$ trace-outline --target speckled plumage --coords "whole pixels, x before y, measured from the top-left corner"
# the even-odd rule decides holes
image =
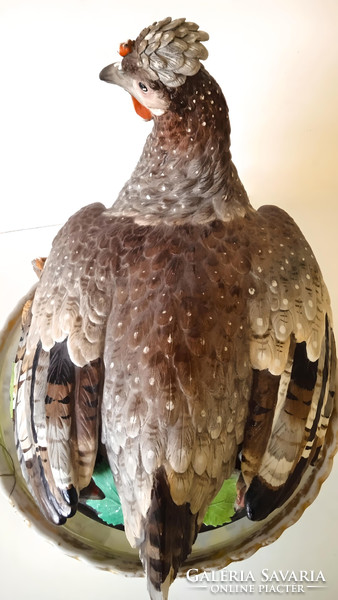
[[[140,80],[148,86],[144,102],[154,113],[154,126],[134,172],[110,210],[98,203],[87,206],[71,217],[56,237],[40,278],[32,306],[27,307],[17,363],[16,436],[20,460],[28,486],[46,517],[61,523],[76,510],[77,493],[90,482],[98,441],[98,416],[101,422],[102,436],[122,503],[129,543],[138,547],[148,576],[151,599],[166,598],[169,585],[189,552],[209,503],[234,469],[238,454],[242,448],[242,474],[247,487],[246,506],[250,518],[262,519],[289,497],[305,469],[318,456],[332,408],[335,370],[335,351],[328,294],[312,250],[291,218],[282,210],[269,205],[254,211],[231,161],[228,109],[220,87],[200,64],[196,74],[187,74],[182,84],[174,87],[148,77],[143,67],[137,68],[138,43],[116,72],[115,64],[105,69],[103,79],[125,78],[128,91]],[[169,32],[183,27],[183,21],[165,22]]]

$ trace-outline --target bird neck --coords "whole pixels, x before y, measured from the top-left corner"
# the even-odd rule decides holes
[[[155,118],[153,130],[148,137],[140,159],[130,179],[125,185],[112,209],[116,213],[134,216],[139,224],[164,222],[181,224],[185,222],[206,223],[217,218],[228,221],[237,216],[244,216],[250,208],[248,198],[231,159],[230,146],[230,128],[227,105],[219,86],[205,70],[201,70],[196,76],[187,78],[186,84],[172,93],[171,105],[164,115]]]

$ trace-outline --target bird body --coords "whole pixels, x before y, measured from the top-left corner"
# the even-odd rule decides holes
[[[17,392],[15,410],[15,428],[19,458],[29,488],[46,517],[59,524],[75,512],[80,491],[90,483],[101,437],[122,503],[126,534],[131,545],[139,548],[152,600],[167,597],[169,586],[191,549],[208,507],[224,482],[233,473],[241,452],[242,474],[246,488],[246,508],[249,518],[262,519],[288,499],[302,475],[319,454],[333,406],[335,353],[329,297],[317,263],[299,228],[284,211],[269,205],[254,211],[231,160],[228,109],[220,87],[199,62],[207,52],[200,42],[208,38],[195,24],[166,19],[142,31],[138,39],[123,46],[123,63],[104,68],[100,78],[120,84],[142,102],[155,122],[135,170],[111,209],[98,203],[87,206],[71,217],[55,238],[31,305],[25,311],[22,337],[17,357]]]

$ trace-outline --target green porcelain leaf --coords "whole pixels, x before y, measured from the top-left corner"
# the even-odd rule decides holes
[[[86,500],[86,504],[90,507],[95,510],[100,519],[109,525],[123,525],[123,515],[120,501],[112,473],[109,466],[105,461],[96,466],[93,476],[95,484],[101,489],[105,496],[105,499],[95,500]],[[238,476],[234,475],[224,482],[221,489],[210,505],[204,519],[204,524],[208,526],[212,526],[216,527],[224,524],[230,522],[235,512],[234,505],[237,493],[236,489],[237,477]]]
[[[233,475],[230,479],[225,480],[220,490],[209,506],[204,518],[204,524],[210,526],[216,527],[230,522],[232,517],[235,513],[234,505],[237,494],[236,486],[237,482],[237,476]]]
[[[87,500],[86,504],[95,510],[99,517],[101,519],[109,525],[119,525],[123,524],[123,515],[120,500],[116,488],[113,476],[109,466],[106,462],[97,465],[93,474],[93,478],[95,483],[102,491],[105,495],[105,498],[100,500]]]

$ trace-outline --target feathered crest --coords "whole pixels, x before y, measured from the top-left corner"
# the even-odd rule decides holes
[[[201,66],[200,60],[205,60],[208,56],[208,52],[204,45],[199,42],[209,40],[209,35],[203,31],[198,31],[199,27],[196,23],[188,22],[183,18],[173,20],[169,17],[142,30],[134,45],[134,51],[139,55],[139,64],[149,75],[152,80],[159,80],[168,87],[178,87],[184,83],[187,76],[191,76],[197,73]]]

